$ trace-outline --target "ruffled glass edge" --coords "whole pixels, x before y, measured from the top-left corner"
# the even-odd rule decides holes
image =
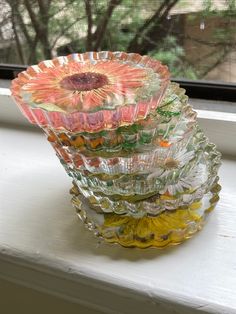
[[[162,65],[159,61],[153,59],[147,56],[143,56],[133,53],[117,52],[103,51],[101,52],[89,52],[82,54],[73,54],[63,57],[59,57],[52,60],[43,61],[37,65],[31,66],[25,71],[21,72],[16,79],[13,80],[11,89],[13,97],[23,114],[31,123],[39,125],[41,127],[50,127],[56,129],[64,129],[73,132],[98,132],[102,130],[113,129],[123,126],[132,124],[141,119],[145,119],[148,114],[157,108],[163,97],[166,89],[169,83],[170,76],[167,66]],[[90,113],[81,112],[67,113],[55,111],[48,111],[44,109],[34,108],[25,102],[21,96],[21,88],[27,81],[37,73],[45,68],[59,66],[65,64],[72,60],[83,61],[90,60],[91,62],[95,60],[119,60],[129,62],[133,62],[142,66],[147,66],[153,69],[160,77],[160,87],[157,93],[148,102],[140,102],[135,105],[130,105],[117,107],[113,110],[102,110]]]
[[[200,201],[189,204],[188,208],[182,209],[181,207],[175,210],[174,212],[166,211],[155,217],[146,217],[138,218],[127,216],[118,215],[114,213],[103,214],[99,214],[90,208],[85,198],[82,196],[75,206],[78,217],[84,223],[85,227],[92,231],[95,236],[110,243],[119,244],[126,247],[148,248],[149,247],[162,248],[179,244],[185,240],[190,238],[203,227],[208,215],[214,208],[219,199],[218,190],[213,189],[205,194]]]

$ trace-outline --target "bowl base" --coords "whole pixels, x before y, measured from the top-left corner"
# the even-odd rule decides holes
[[[120,215],[113,213],[98,213],[89,207],[89,203],[84,197],[80,195],[76,197],[76,202],[74,202],[72,198],[72,203],[76,209],[78,217],[82,220],[86,227],[99,237],[110,243],[117,243],[125,247],[130,247],[146,248],[150,247],[163,248],[172,245],[176,245],[191,237],[202,228],[208,215],[214,208],[219,198],[218,194],[211,191],[204,195],[201,201],[195,202],[189,205],[189,207],[184,209],[180,207],[172,211],[165,211],[155,217],[149,216],[138,218],[126,215]]]

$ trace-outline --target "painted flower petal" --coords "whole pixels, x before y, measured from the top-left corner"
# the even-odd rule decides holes
[[[27,82],[22,86],[22,90],[31,95],[31,101],[37,104],[48,102],[60,107],[64,110],[70,112],[77,110],[88,112],[101,108],[104,104],[108,104],[111,108],[116,106],[117,96],[124,96],[123,99],[124,104],[128,101],[135,101],[135,96],[138,89],[143,89],[143,94],[150,79],[150,73],[154,73],[152,69],[147,69],[138,67],[134,64],[132,65],[115,60],[99,61],[94,64],[87,62],[84,63],[72,61],[65,64],[55,67],[44,68],[42,72],[37,73]],[[81,89],[81,84],[73,83],[71,78],[77,76],[82,75],[88,86],[87,90]],[[95,75],[108,78],[101,82],[101,86],[95,84],[91,81],[92,73]],[[157,90],[159,87],[159,77],[156,75]],[[68,77],[67,83],[64,83]]]

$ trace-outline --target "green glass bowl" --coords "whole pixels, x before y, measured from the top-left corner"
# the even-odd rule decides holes
[[[84,154],[91,154],[98,156],[104,152],[108,155],[123,151],[130,152],[136,152],[152,150],[153,146],[168,147],[182,139],[191,131],[196,122],[196,114],[187,103],[188,97],[184,94],[185,90],[179,88],[178,84],[172,83],[168,89],[167,94],[158,109],[151,114],[145,119],[137,122],[129,126],[122,127],[112,130],[105,130],[96,133],[80,132],[82,133],[67,132],[46,127],[44,130],[48,136],[48,140],[55,146],[63,147],[68,153],[73,154],[76,152],[80,152]]]

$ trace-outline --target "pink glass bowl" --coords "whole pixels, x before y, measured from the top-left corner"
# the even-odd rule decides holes
[[[31,123],[37,124],[41,127],[50,127],[54,129],[62,129],[74,132],[97,132],[101,130],[114,129],[121,126],[132,124],[136,121],[144,118],[159,106],[169,82],[169,73],[167,67],[147,56],[131,53],[103,51],[105,52],[90,52],[82,54],[74,54],[45,61],[30,67],[19,75],[12,83],[12,94],[21,110]]]

